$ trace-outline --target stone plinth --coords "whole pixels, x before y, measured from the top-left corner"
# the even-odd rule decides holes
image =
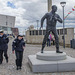
[[[65,52],[63,53],[57,53],[54,51],[44,51],[44,53],[39,52],[36,54],[36,58],[40,60],[48,61],[52,61],[65,60],[66,58],[66,53]]]
[[[75,58],[73,58],[69,56],[66,55],[66,53],[59,54],[54,51],[45,51],[43,54],[41,53],[40,52],[35,55],[29,55],[28,58],[28,62],[32,70],[32,72],[56,72],[69,71],[75,71]]]

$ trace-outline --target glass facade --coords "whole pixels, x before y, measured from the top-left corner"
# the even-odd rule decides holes
[[[11,28],[10,27],[6,28],[9,30],[7,31],[11,31]]]
[[[0,30],[6,31],[9,35],[9,31],[10,33],[12,31],[10,27],[0,27]]]

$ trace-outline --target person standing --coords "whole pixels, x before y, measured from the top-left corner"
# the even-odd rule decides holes
[[[25,47],[25,43],[22,35],[18,35],[16,39],[13,41],[12,45],[12,49],[13,55],[15,50],[16,59],[16,62],[17,70],[21,69],[22,65],[23,53]]]
[[[8,45],[9,39],[5,33],[4,35],[4,33],[1,29],[0,32],[0,64],[2,64],[3,60],[3,52],[5,57],[7,64],[8,62],[8,54],[7,56]]]
[[[47,40],[47,46],[51,46],[51,41],[52,37],[50,33]]]

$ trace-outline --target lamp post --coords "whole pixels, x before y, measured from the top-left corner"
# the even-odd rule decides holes
[[[63,48],[65,48],[65,31],[64,20],[64,8],[66,4],[66,2],[60,2],[61,7],[62,5],[63,11]]]
[[[39,20],[36,20],[37,24],[37,31],[38,29]]]
[[[51,10],[52,4],[52,0],[48,0],[48,12],[52,11]]]
[[[6,16],[6,20],[7,32],[7,36],[8,34],[8,16]]]

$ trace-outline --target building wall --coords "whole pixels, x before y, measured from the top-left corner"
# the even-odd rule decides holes
[[[0,14],[0,29],[4,30],[4,32],[9,34],[12,33],[11,28],[14,28],[15,24],[15,17],[13,16],[4,15]]]
[[[41,44],[43,40],[44,36],[42,32],[42,35],[35,35],[35,32],[34,32],[34,35],[32,34],[32,35],[30,35],[30,31],[33,31],[33,30],[28,30],[26,31],[26,41],[27,41],[27,43],[32,43],[32,44]],[[66,45],[70,45],[70,40],[72,40],[74,38],[74,28],[65,28],[66,31],[65,31],[65,43]],[[62,36],[63,36],[63,31],[61,32],[60,31],[64,29],[56,29],[59,30],[59,35],[58,36],[59,36],[59,42],[60,44],[63,44],[63,39],[62,39]],[[36,31],[34,30],[34,31]]]
[[[27,43],[29,43],[38,44],[36,43],[41,44],[42,43],[44,36],[45,35],[29,35],[30,33],[29,29],[27,32],[26,30],[26,39]]]
[[[65,44],[70,44],[70,40],[74,39],[74,28],[67,28],[67,34],[65,36]],[[62,45],[63,41],[62,36],[64,35],[59,35],[59,41]]]

